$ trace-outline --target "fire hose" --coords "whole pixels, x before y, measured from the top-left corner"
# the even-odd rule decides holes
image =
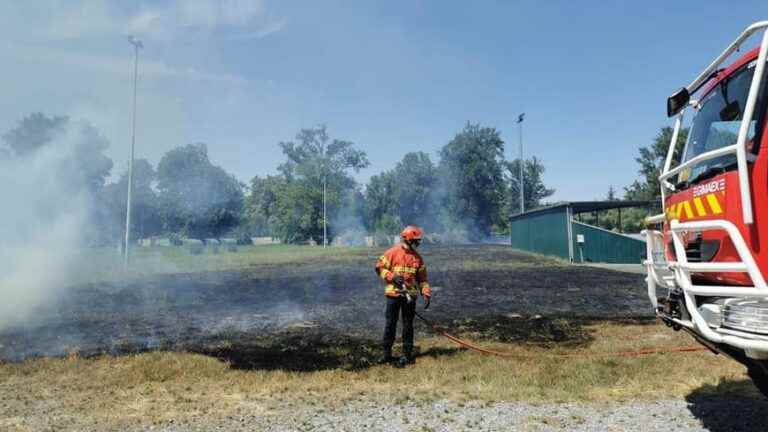
[[[436,333],[450,340],[460,346],[484,354],[507,358],[539,358],[544,357],[567,358],[613,357],[631,357],[656,354],[679,353],[710,351],[710,349],[702,346],[692,346],[673,348],[650,348],[637,350],[596,353],[545,354],[544,355],[518,354],[498,351],[476,345],[449,333],[447,331],[415,311],[415,316],[419,319]],[[405,296],[407,302],[411,303],[415,301],[405,287],[401,286],[397,291],[401,295]]]
[[[460,346],[483,354],[509,358],[538,358],[545,357],[568,358],[610,357],[629,357],[656,354],[696,352],[705,351],[709,351],[709,349],[701,346],[693,346],[673,348],[653,348],[630,351],[624,351],[597,353],[544,354],[521,354],[502,352],[482,347],[461,339],[449,333],[417,312],[414,314],[423,322],[435,332],[445,337]]]

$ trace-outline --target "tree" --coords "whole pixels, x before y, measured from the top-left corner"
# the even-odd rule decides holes
[[[49,117],[41,113],[33,113],[20,120],[15,127],[2,135],[4,147],[0,148],[0,154],[8,163],[19,164],[29,167],[35,166],[39,169],[44,166],[45,176],[37,180],[40,184],[47,182],[49,191],[56,191],[57,198],[85,198],[86,205],[80,205],[79,214],[88,221],[78,233],[84,243],[93,244],[103,243],[107,231],[108,219],[103,211],[105,206],[102,201],[105,182],[110,173],[113,163],[103,152],[110,146],[108,140],[94,127],[85,121],[70,121],[67,117],[59,116]],[[48,206],[46,213],[54,215],[61,211],[65,203],[42,202],[38,204]]]
[[[356,172],[370,164],[364,151],[355,149],[353,142],[329,138],[326,126],[322,125],[315,128],[301,130],[296,136],[296,141],[281,142],[280,146],[288,160],[278,168],[287,185],[278,199],[277,230],[284,241],[301,241],[313,238],[319,244],[324,240],[323,219],[323,190],[325,185],[326,193],[328,232],[328,242],[339,229],[334,222],[345,197],[356,187],[355,180],[348,174],[352,169]]]
[[[161,234],[163,229],[158,197],[154,187],[158,175],[150,162],[145,159],[135,159],[133,166],[133,175],[131,232],[133,239],[140,239]],[[111,238],[120,240],[125,228],[126,205],[128,177],[127,171],[122,173],[118,181],[106,186],[104,192],[104,201],[108,208],[112,227]]]
[[[428,229],[436,229],[437,208],[434,198],[434,188],[438,180],[437,175],[437,170],[427,154],[422,152],[412,152],[406,154],[393,171],[393,195],[395,208],[393,214],[398,216],[403,225],[415,224]]]
[[[503,142],[498,131],[494,128],[482,127],[478,124],[468,123],[440,152],[440,169],[445,185],[445,206],[449,221],[464,229],[475,238],[488,237],[492,227],[501,221],[501,210],[506,188],[503,176]]]
[[[287,185],[285,179],[281,176],[267,176],[263,178],[256,176],[251,180],[249,193],[245,199],[244,219],[247,226],[245,228],[250,234],[262,236],[265,235],[274,235],[277,229],[278,205],[278,199],[284,192]]]
[[[394,218],[398,213],[398,202],[395,198],[395,182],[394,173],[390,170],[371,177],[365,189],[364,196],[363,222],[366,229],[370,232],[374,232],[379,229],[381,220],[385,217]]]
[[[69,121],[68,117],[64,116],[47,117],[44,113],[36,112],[29,115],[20,120],[16,127],[5,133],[2,137],[11,153],[18,157],[23,157],[34,153],[38,150],[52,141],[55,136],[64,132]]]
[[[651,145],[639,148],[639,156],[634,159],[640,165],[638,172],[640,178],[634,181],[630,186],[625,188],[625,199],[651,202],[651,212],[656,213],[661,212],[660,184],[658,179],[666,159],[674,128],[668,127],[662,127]],[[629,208],[622,215],[622,230],[628,232],[638,232],[644,228],[644,218],[649,214],[647,209]],[[689,129],[683,127],[679,133],[672,159],[672,167],[676,166],[681,158],[683,148],[688,139]]]
[[[673,130],[671,127],[663,127],[654,139],[653,143],[649,146],[639,148],[639,156],[635,158],[636,162],[640,165],[638,172],[640,179],[633,182],[629,187],[625,188],[625,198],[632,200],[645,200],[660,204],[660,184],[658,178],[665,162],[670,143],[672,138]],[[688,136],[688,128],[680,129],[673,156],[673,166],[679,161],[683,148]]]
[[[206,144],[198,143],[175,148],[165,154],[158,165],[157,174],[161,212],[165,230],[183,234],[193,238],[204,240],[209,237],[216,238],[238,225],[243,206],[243,185],[233,176],[220,167],[213,165],[208,157]]]
[[[534,157],[525,161],[523,173],[523,178],[525,206],[525,210],[532,210],[541,206],[541,201],[546,198],[554,194],[555,190],[546,187],[543,182],[542,178],[545,168],[538,158]],[[520,160],[517,159],[511,162],[506,162],[508,191],[505,195],[508,210],[503,213],[502,217],[505,223],[508,216],[519,213],[520,209],[520,199],[519,178]]]
[[[94,196],[98,196],[106,183],[106,180],[109,176],[113,166],[113,161],[108,157],[104,153],[109,146],[109,141],[94,127],[86,122],[82,122],[70,126],[78,129],[79,138],[75,146],[73,165],[67,169],[76,174],[72,174],[80,177],[76,181],[86,186]]]
[[[363,214],[366,229],[370,232],[376,231],[387,235],[396,233],[404,225],[413,224],[421,226],[428,230],[435,230],[439,227],[437,219],[439,214],[437,210],[440,204],[436,195],[436,188],[438,181],[438,174],[437,169],[425,152],[412,152],[406,154],[400,162],[392,169],[372,177],[366,187]],[[390,232],[395,221],[397,225],[395,232]]]
[[[283,153],[289,159],[278,168],[289,180],[296,179],[306,179],[321,183],[325,177],[332,179],[347,184],[354,183],[347,171],[351,169],[357,172],[370,164],[364,151],[354,149],[354,144],[349,141],[330,139],[325,125],[321,125],[315,128],[303,129],[296,136],[297,143],[291,141],[279,143]]]
[[[1,151],[9,158],[23,159],[36,156],[43,148],[61,152],[60,162],[52,174],[65,186],[78,190],[83,187],[96,196],[102,189],[113,165],[112,160],[103,154],[109,146],[109,142],[98,130],[86,121],[72,122],[65,116],[48,117],[41,113],[33,113],[19,121],[15,127],[1,136],[6,145]]]
[[[631,211],[635,208],[626,208],[622,209],[614,209],[604,210],[597,212],[586,213],[578,215],[579,220],[585,223],[595,225],[608,230],[620,231],[621,232],[626,231],[628,219],[630,223],[634,215]],[[616,194],[616,189],[610,185],[605,197],[605,201],[620,201]],[[619,224],[620,218],[622,223]],[[620,213],[622,218],[619,217]]]

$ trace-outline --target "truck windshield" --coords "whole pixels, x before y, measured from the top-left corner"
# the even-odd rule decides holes
[[[752,62],[722,81],[703,98],[700,109],[694,118],[686,145],[683,153],[682,162],[685,162],[703,153],[736,143],[739,128],[742,120],[750,85],[753,77],[756,62]],[[736,164],[736,154],[729,154],[702,162],[680,173],[678,181],[682,183],[695,182],[706,177],[710,177],[720,172],[734,168]],[[750,125],[747,137],[747,151],[754,151],[756,147],[752,144],[756,130],[756,120],[763,97],[761,93]]]

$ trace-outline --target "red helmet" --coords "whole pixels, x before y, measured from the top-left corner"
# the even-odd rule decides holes
[[[423,231],[419,227],[412,225],[408,225],[410,226],[405,227],[401,233],[401,238],[406,241],[417,240],[422,240]]]

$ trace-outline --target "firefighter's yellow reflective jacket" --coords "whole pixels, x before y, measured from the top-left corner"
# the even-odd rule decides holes
[[[395,275],[401,275],[404,279],[409,292],[413,296],[417,296],[419,292],[424,296],[431,296],[431,291],[427,277],[427,271],[426,266],[421,256],[415,251],[400,243],[387,250],[378,260],[375,267],[376,272],[387,284],[385,288],[385,296],[395,297],[399,296],[397,289],[392,282]]]

